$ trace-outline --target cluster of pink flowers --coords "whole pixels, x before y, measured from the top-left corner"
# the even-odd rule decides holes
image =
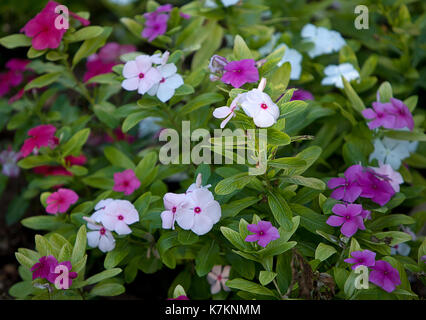
[[[167,30],[167,23],[169,19],[169,14],[171,10],[172,12],[173,6],[170,4],[166,4],[158,7],[155,11],[146,13],[144,15],[145,21],[145,25],[141,35],[145,38],[150,42],[154,40],[159,36],[165,34]],[[185,19],[189,19],[191,17],[188,15],[180,12],[180,16]]]
[[[0,97],[1,97],[7,94],[14,88],[18,86],[23,82],[24,78],[24,73],[31,71],[27,66],[30,61],[25,59],[14,58],[9,60],[6,64],[7,71],[0,74]],[[22,88],[14,95],[9,99],[9,104],[20,99],[24,93],[24,89]],[[32,75],[26,79],[31,80]]]
[[[62,272],[58,273],[55,273],[55,270],[59,265],[64,266],[68,269],[68,285],[71,286],[72,284],[72,279],[76,279],[78,275],[76,272],[72,272],[72,266],[70,261],[64,261],[59,263],[55,257],[51,255],[41,257],[37,263],[33,265],[31,269],[32,273],[32,279],[34,280],[38,278],[45,279],[49,281],[50,283],[54,284],[57,277],[61,276]],[[60,284],[64,290],[63,281],[65,279],[61,279]]]
[[[35,17],[28,21],[26,25],[20,30],[28,37],[32,38],[32,45],[35,50],[43,50],[48,48],[53,49],[58,48],[64,35],[67,30],[62,28],[56,28],[55,23],[60,14],[55,12],[55,8],[61,5],[54,1],[49,1],[45,7]],[[69,15],[78,20],[84,26],[88,26],[90,22],[70,11]]]
[[[259,72],[256,66],[256,61],[252,59],[246,59],[235,61],[228,62],[226,58],[216,55],[214,55],[211,59],[209,64],[209,68],[211,72],[210,78],[212,81],[216,81],[220,79],[223,83],[229,84],[236,88],[240,88],[242,86],[247,83],[255,83],[259,81]]]
[[[401,284],[400,276],[398,270],[392,266],[389,262],[383,260],[379,260],[375,261],[376,253],[369,250],[365,250],[361,251],[353,251],[351,254],[352,257],[344,260],[344,261],[352,265],[351,269],[355,270],[357,267],[362,265],[370,268],[369,281],[385,290],[385,291],[390,292],[394,291],[396,287]]]
[[[132,45],[121,45],[115,42],[110,42],[101,48],[99,52],[91,55],[87,58],[86,69],[83,79],[84,82],[86,82],[93,77],[103,74],[111,72],[113,67],[117,64],[120,63],[119,59],[121,55],[132,52],[136,51],[136,47]]]

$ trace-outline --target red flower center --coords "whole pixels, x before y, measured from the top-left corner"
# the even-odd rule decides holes
[[[259,234],[261,236],[265,235],[264,234],[264,231],[260,231]]]
[[[118,220],[122,220],[125,218],[121,215],[119,215],[118,218]]]
[[[345,217],[346,220],[350,220],[351,218],[352,217],[348,215],[346,216]]]
[[[164,83],[165,82],[165,78],[163,77],[160,81],[160,83]]]
[[[201,213],[201,208],[199,207],[195,207],[194,210],[195,213],[197,214]]]
[[[218,281],[221,281],[222,280],[222,276],[220,275],[218,275],[217,278]]]
[[[267,104],[263,103],[261,105],[262,110],[263,109],[267,109],[268,108]]]
[[[173,207],[172,210],[173,213],[176,213],[177,208],[175,207]]]
[[[99,232],[100,232],[101,235],[105,235],[106,231],[106,229],[105,228],[101,228]]]
[[[145,75],[143,73],[139,73],[139,77],[140,79],[144,78]]]

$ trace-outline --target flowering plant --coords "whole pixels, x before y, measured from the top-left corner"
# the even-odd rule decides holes
[[[353,4],[342,3],[340,8],[327,9],[328,0],[311,3],[296,0],[284,8],[281,0],[193,1],[178,8],[150,0],[137,16],[120,18],[121,27],[93,26],[89,12],[69,12],[69,28],[58,28],[54,21],[65,19],[56,9],[61,4],[51,1],[17,33],[0,38],[3,48],[28,48],[26,59],[9,61],[0,75],[0,126],[8,135],[2,138],[0,194],[16,179],[24,181],[9,204],[5,219],[9,225],[18,223],[37,232],[33,249],[19,248],[15,254],[22,280],[8,290],[12,297],[30,299],[83,299],[124,294],[129,283],[154,273],[173,275],[167,288],[162,288],[162,299],[419,299],[424,285],[426,242],[424,235],[426,183],[422,170],[426,167],[425,111],[419,107],[424,96],[424,52],[420,52],[420,25],[424,25],[424,14],[412,19],[408,5],[380,5],[367,1],[379,18],[373,18],[374,34],[347,26],[345,13],[353,11]],[[364,267],[366,279],[359,285],[359,267]],[[378,27],[383,18],[393,30]],[[117,43],[124,31],[128,41]]]

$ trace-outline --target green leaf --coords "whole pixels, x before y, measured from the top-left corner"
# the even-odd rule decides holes
[[[254,176],[250,176],[247,172],[243,172],[230,177],[226,178],[222,180],[216,185],[215,189],[215,193],[218,195],[226,195],[231,193],[235,191],[236,190],[242,189],[248,184],[257,178]]]
[[[365,106],[363,102],[347,80],[343,77],[342,78],[344,86],[344,90],[353,108],[360,113],[365,109]]]
[[[241,199],[230,202],[223,205],[222,206],[222,218],[233,217],[243,210],[259,202],[260,198],[258,197],[247,197],[242,199]]]
[[[24,169],[29,169],[40,166],[45,165],[46,165],[52,162],[52,160],[49,156],[45,155],[41,155],[37,156],[29,156],[23,159],[18,162],[18,166]]]
[[[141,35],[141,33],[143,30],[143,26],[134,20],[126,17],[124,17],[120,19],[121,23],[123,23],[131,33],[139,39],[140,39]]]
[[[292,203],[290,206],[294,213],[300,215],[301,219],[300,221],[300,225],[311,232],[316,234],[316,231],[319,230],[329,234],[334,234],[334,228],[326,224],[328,217],[317,213],[311,209],[299,204]]]
[[[242,239],[239,233],[227,227],[222,226],[220,229],[224,237],[233,245],[238,249],[240,250],[244,250],[248,248],[247,244],[244,241],[244,239]]]
[[[84,40],[91,39],[97,37],[101,35],[104,29],[102,27],[98,26],[89,26],[78,30],[74,33],[69,36],[67,40],[71,42],[83,41]]]
[[[416,221],[411,217],[405,214],[390,214],[392,215],[388,215],[376,218],[371,223],[367,224],[368,228],[372,230],[382,230],[385,228],[397,226],[402,225],[407,225],[414,224]]]
[[[270,192],[268,195],[268,203],[271,210],[275,219],[281,227],[282,226],[286,230],[291,230],[292,226],[292,211],[283,196],[277,193]]]
[[[382,83],[379,88],[378,90],[379,92],[380,102],[385,103],[390,101],[390,97],[391,99],[393,97],[392,88],[389,82],[385,81],[387,82]]]
[[[420,130],[416,131],[397,131],[387,130],[386,132],[385,130],[385,135],[390,138],[400,140],[423,141],[426,141],[426,134]]]
[[[29,82],[25,87],[24,90],[27,91],[34,88],[41,88],[49,85],[57,80],[63,74],[60,72],[54,72],[52,73],[48,73],[38,77]]]
[[[127,242],[126,244],[118,246],[113,250],[108,252],[106,256],[104,261],[104,265],[105,269],[111,269],[118,265],[130,252],[130,245],[129,247]]]
[[[253,59],[253,57],[250,50],[244,40],[240,35],[236,35],[234,42],[234,44],[233,53],[236,60],[249,59]]]
[[[196,272],[199,277],[205,276],[209,272],[210,272],[215,263],[215,261],[219,254],[219,247],[214,240],[212,240],[205,244],[200,250],[195,260],[195,268]]]
[[[281,158],[273,160],[268,161],[268,165],[275,168],[282,169],[297,169],[305,167],[307,165],[306,161],[296,157],[288,157],[284,158]]]
[[[295,100],[287,102],[283,102],[286,101],[282,98],[279,102],[278,105],[280,110],[280,114],[279,119],[284,118],[293,117],[298,114],[302,112],[306,109],[308,105],[305,101],[299,100]]]
[[[319,259],[320,261],[324,261],[335,253],[337,252],[335,248],[329,245],[323,244],[325,243],[320,243],[317,247],[315,253],[315,259]]]
[[[22,34],[14,34],[0,38],[0,44],[9,49],[12,49],[18,47],[26,47],[31,46],[31,38],[28,37]]]
[[[56,216],[36,216],[32,217],[26,218],[21,221],[21,224],[28,228],[35,230],[55,230],[65,225],[64,223],[58,220]]]
[[[96,37],[91,39],[85,40],[80,47],[74,56],[73,59],[72,65],[75,66],[78,62],[96,52],[99,48],[103,46],[108,38],[112,31],[112,27],[104,27],[102,33]]]
[[[259,278],[260,283],[264,286],[265,286],[275,279],[275,278],[277,275],[277,273],[269,271],[260,271]]]
[[[119,125],[119,118],[117,118],[117,108],[112,104],[106,101],[103,101],[98,104],[94,104],[93,110],[95,114],[98,119],[109,127],[109,128],[114,129]]]
[[[178,240],[181,244],[186,245],[191,245],[197,242],[198,242],[199,238],[197,234],[196,234],[190,230],[180,230],[178,234]]]
[[[277,146],[283,146],[287,145],[291,143],[291,139],[287,134],[276,129],[270,128],[268,128],[267,132],[268,144],[274,145]]]
[[[34,290],[33,286],[32,281],[20,281],[22,282],[15,283],[9,290],[9,294],[14,297],[17,298],[21,298],[21,299],[26,297],[29,295],[31,295]]]
[[[281,254],[291,249],[297,245],[296,241],[285,242],[279,239],[278,239],[269,243],[265,248],[258,251],[258,254],[264,259],[268,257],[276,256]]]
[[[127,132],[135,126],[142,120],[148,117],[149,115],[150,114],[146,111],[141,111],[139,112],[134,112],[127,116],[122,125],[122,131],[126,133]]]
[[[116,296],[121,294],[125,292],[125,288],[123,285],[116,283],[104,283],[98,285],[93,288],[90,292],[91,295],[100,296]]]
[[[123,153],[117,149],[111,146],[105,147],[104,152],[105,156],[112,165],[120,167],[126,169],[130,169],[135,170],[135,166],[133,162]]]
[[[274,100],[278,98],[282,94],[283,94],[286,89],[290,79],[291,67],[290,62],[286,62],[282,65],[273,73],[271,78],[269,84],[272,90],[272,96],[271,96]]]
[[[62,147],[62,156],[65,157],[69,155],[76,155],[80,154],[81,150],[81,149],[86,142],[90,134],[90,128],[86,128],[79,131],[72,136]]]
[[[307,187],[318,190],[325,190],[326,185],[325,184],[322,180],[316,178],[299,176],[292,176],[290,177],[286,177],[281,180],[284,182],[299,185]]]
[[[234,279],[226,281],[226,285],[230,288],[232,288],[249,292],[254,294],[270,296],[274,296],[273,292],[269,289],[258,284],[241,278],[236,278]]]
[[[111,269],[105,270],[97,274],[90,277],[84,281],[85,285],[91,285],[99,282],[103,280],[111,278],[121,273],[122,269],[118,268],[115,268]]]
[[[411,235],[404,232],[396,231],[389,231],[385,232],[382,232],[376,233],[373,235],[379,239],[383,239],[387,238],[391,239],[389,244],[390,246],[394,246],[401,243],[409,241],[413,240],[412,239]]]
[[[204,93],[199,95],[195,98],[183,106],[181,107],[179,112],[181,115],[185,115],[193,112],[204,106],[211,105],[217,102],[225,100],[224,99],[224,98],[221,94],[212,92],[207,92],[209,93]]]
[[[87,238],[86,230],[86,226],[82,225],[79,230],[77,234],[72,254],[71,261],[73,265],[77,262],[82,259],[85,254],[86,250]]]

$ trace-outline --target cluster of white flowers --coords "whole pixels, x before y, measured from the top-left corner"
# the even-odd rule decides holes
[[[339,32],[333,30],[329,30],[323,27],[317,27],[311,24],[306,24],[303,28],[301,32],[301,36],[305,41],[313,43],[313,48],[308,51],[308,55],[312,58],[325,54],[329,54],[333,52],[338,52],[346,43],[345,41]]]
[[[107,252],[113,250],[115,247],[115,240],[113,236],[112,231],[116,232],[119,235],[126,235],[131,233],[132,231],[129,227],[129,225],[139,221],[139,215],[132,203],[126,200],[105,199],[100,201],[95,207],[95,211],[90,218],[84,216],[84,219],[88,222],[87,226],[91,231],[87,233],[88,245],[91,247],[98,247],[103,252]]]
[[[338,88],[344,88],[342,77],[346,79],[349,82],[356,79],[359,79],[360,75],[358,71],[354,67],[351,63],[344,63],[339,65],[331,65],[327,66],[324,70],[326,77],[322,80],[321,85],[334,85]]]
[[[258,87],[258,88],[239,94],[232,102],[230,107],[226,106],[216,108],[213,113],[213,116],[220,119],[225,118],[222,122],[220,127],[224,128],[231,118],[235,116],[235,111],[241,107],[248,116],[252,118],[256,126],[263,128],[269,127],[276,123],[277,119],[279,118],[280,112],[278,107],[272,100],[269,95],[263,92],[266,85],[266,79],[262,78]]]
[[[125,90],[132,91],[136,90],[142,95],[146,93],[152,96],[157,96],[160,101],[165,102],[171,99],[175,93],[175,90],[184,84],[182,77],[178,74],[175,64],[167,62],[170,53],[166,52],[163,54],[155,54],[151,56],[147,55],[141,55],[130,61],[126,62],[123,69],[123,75],[126,79],[122,82],[122,86]]]
[[[190,230],[199,235],[203,235],[210,231],[214,225],[220,220],[221,214],[221,208],[218,202],[214,200],[214,195],[207,189],[211,186],[201,186],[201,174],[199,174],[197,178],[197,182],[189,187],[185,194],[166,193],[163,199],[165,208],[166,210],[161,213],[162,225],[163,229],[174,229],[175,221],[183,230]]]
[[[418,143],[417,141],[413,142],[408,142],[410,141],[392,139],[387,137],[382,138],[384,139],[374,139],[374,152],[370,154],[369,161],[376,159],[380,162],[384,164],[389,164],[394,170],[398,170],[400,168],[402,160],[409,157],[410,153],[414,153],[417,149]]]

